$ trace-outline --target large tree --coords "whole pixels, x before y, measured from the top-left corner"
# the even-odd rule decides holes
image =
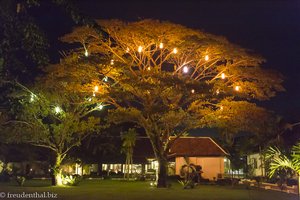
[[[172,23],[153,20],[144,20],[130,23],[116,20],[98,20],[99,25],[109,34],[109,38],[104,38],[88,27],[78,27],[71,33],[63,37],[61,40],[72,43],[81,43],[83,48],[72,51],[72,55],[85,55],[87,59],[75,65],[83,66],[96,66],[103,76],[107,76],[107,85],[106,102],[116,107],[111,110],[111,118],[114,123],[131,122],[136,123],[144,129],[151,142],[156,157],[159,163],[158,187],[166,187],[167,163],[167,156],[170,148],[175,140],[190,130],[199,127],[227,125],[223,119],[237,122],[232,124],[239,130],[243,130],[245,125],[240,126],[239,116],[241,112],[265,112],[249,101],[256,100],[267,100],[274,96],[277,91],[282,91],[281,78],[277,73],[260,67],[265,60],[252,52],[231,43],[222,37],[220,37]],[[236,110],[233,114],[225,110]],[[221,115],[221,122],[216,122]]]

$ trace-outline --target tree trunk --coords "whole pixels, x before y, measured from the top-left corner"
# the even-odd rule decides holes
[[[55,165],[54,163],[53,171],[54,181],[53,180],[52,185],[59,186],[63,185],[62,180],[63,182],[62,175],[62,170],[60,169],[61,163],[63,159],[64,156],[62,154],[58,153],[56,155]]]
[[[159,169],[158,173],[157,188],[166,188],[167,186],[167,168],[168,164],[167,159],[165,156],[162,156],[158,158]]]

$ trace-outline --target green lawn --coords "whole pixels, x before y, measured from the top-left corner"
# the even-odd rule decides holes
[[[150,187],[150,182],[130,182],[106,180],[86,180],[81,182],[79,186],[67,187],[50,187],[50,181],[43,181],[33,180],[31,181],[27,181],[23,187],[16,186],[16,183],[11,182],[6,184],[0,182],[0,194],[3,192],[17,193],[28,192],[50,192],[57,193],[58,199],[83,200],[90,200],[94,199],[105,200],[152,200],[156,199],[177,200],[177,199],[184,200],[189,200],[193,199],[202,200],[296,200],[297,196],[295,195],[272,191],[250,189],[240,186],[236,187],[226,186],[222,186],[202,185],[198,186],[194,189],[187,189],[185,190],[176,182],[172,184],[171,188],[165,189],[159,189]]]

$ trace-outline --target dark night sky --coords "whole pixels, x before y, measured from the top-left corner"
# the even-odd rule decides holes
[[[300,55],[300,1],[284,0],[281,1],[277,0],[270,1],[264,0],[241,1],[236,0],[232,1],[210,0],[204,1],[200,0],[188,1],[171,0],[137,1],[139,0],[122,1],[111,0],[103,1],[89,0],[79,1],[73,1],[81,12],[94,18],[110,19],[115,18],[126,20],[135,20],[149,18],[162,20],[166,20],[184,25],[191,28],[200,29],[218,35],[225,36],[228,40],[245,48],[251,49],[263,56],[267,59],[266,67],[278,70],[285,76],[285,87],[287,92],[280,94],[264,105],[273,110],[285,116],[289,119],[300,119]],[[49,36],[54,52],[57,56],[57,48],[64,48],[58,42],[57,38],[70,31],[73,24],[64,14],[59,12],[53,7],[47,7],[40,17],[42,26]]]

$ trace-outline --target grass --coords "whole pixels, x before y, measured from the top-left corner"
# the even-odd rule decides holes
[[[273,191],[252,189],[247,189],[242,186],[235,186],[237,187],[226,186],[199,185],[194,189],[183,190],[181,185],[175,182],[172,184],[171,188],[163,189],[159,189],[151,187],[149,182],[132,182],[105,180],[85,180],[80,183],[79,186],[67,187],[54,187],[50,186],[50,181],[46,180],[31,180],[24,183],[26,184],[22,187],[17,186],[17,183],[12,182],[4,184],[5,183],[0,183],[0,194],[3,192],[17,193],[52,192],[57,194],[58,199],[65,199],[80,200],[84,199],[89,200],[97,199],[104,200],[141,200],[139,199],[148,200],[153,200],[157,199],[161,200],[175,200],[179,199],[186,200],[244,200],[297,200],[297,195],[289,194]]]

